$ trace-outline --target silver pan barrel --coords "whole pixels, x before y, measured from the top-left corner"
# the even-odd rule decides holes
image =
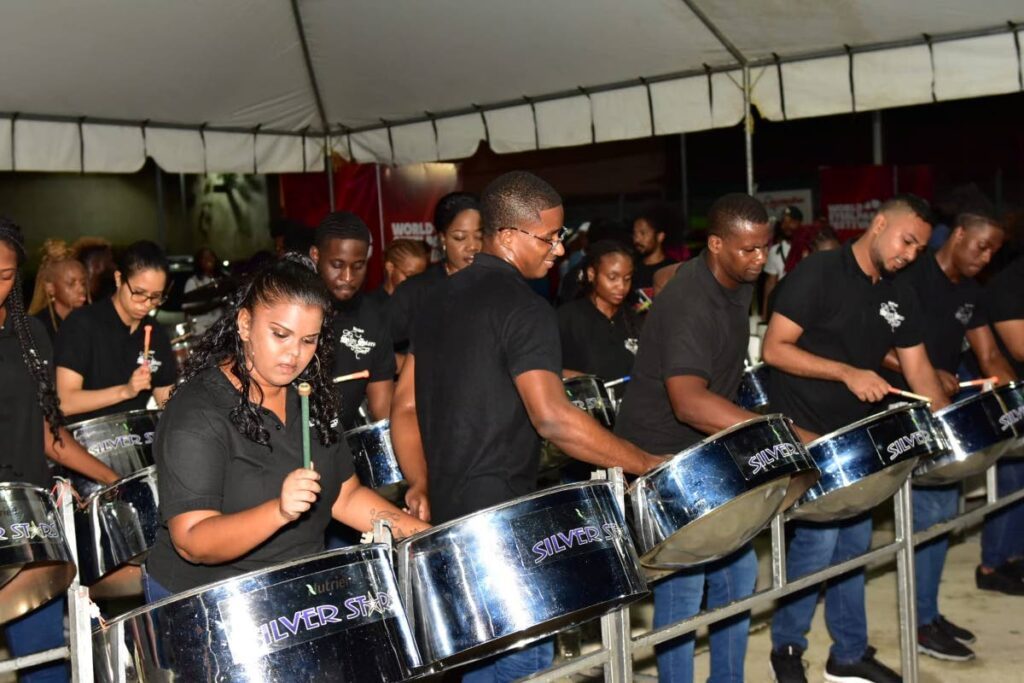
[[[747,542],[769,523],[773,516],[806,490],[817,479],[817,472],[787,419],[776,414],[750,420],[718,433],[682,452],[637,480],[630,489],[632,525],[644,566],[655,569],[677,569],[713,560],[729,554]]]
[[[808,445],[807,450],[823,475],[818,483],[809,490],[790,513],[790,518],[816,522],[846,519],[871,509],[893,495],[903,484],[920,458],[928,458],[947,452],[949,446],[941,429],[924,402],[895,407],[864,419],[820,438]]]
[[[65,537],[59,514],[51,497],[44,489],[24,483],[6,482],[0,484],[0,623],[4,623],[28,613],[66,590],[72,581],[76,570]]]
[[[127,476],[155,464],[152,454],[152,445],[159,415],[158,411],[137,410],[124,413],[99,417],[69,425],[68,429],[75,440],[92,455],[103,462],[121,476]],[[86,498],[102,489],[103,485],[71,471],[64,474],[71,482],[82,498]]]
[[[1012,449],[1017,436],[1014,426],[1014,416],[1020,417],[1020,411],[1014,412],[997,392],[988,390],[959,401],[935,413],[935,417],[941,423],[951,447],[949,451],[922,462],[914,471],[914,483],[923,486],[951,484],[984,471],[1000,457]]]
[[[744,371],[738,391],[736,404],[749,411],[763,413],[769,408],[769,400],[767,391],[768,381],[768,366],[763,363],[759,363],[748,368]]]
[[[1006,451],[1003,457],[1024,457],[1024,382],[1014,382],[999,387],[995,389],[996,394],[1000,397],[1007,409],[1006,417],[1001,418],[1001,427],[1012,429],[1016,432],[1016,438]]]
[[[647,591],[621,511],[609,482],[591,482],[559,486],[460,518],[401,541],[398,547],[398,570],[402,591],[425,663],[440,667],[451,666],[496,654],[588,620],[642,597]]]
[[[390,420],[382,420],[347,431],[345,437],[351,451],[357,476],[365,486],[376,489],[395,484],[405,480],[401,471],[390,438]]]
[[[606,428],[613,429],[615,424],[615,405],[603,380],[591,375],[582,375],[563,379],[563,385],[570,401],[575,405],[589,414]]]
[[[412,677],[420,660],[399,596],[387,545],[357,546],[312,556],[178,594],[121,616],[93,633],[96,680],[104,682],[127,681],[214,681],[230,683],[305,681],[335,681],[354,683],[369,681],[401,681]]]

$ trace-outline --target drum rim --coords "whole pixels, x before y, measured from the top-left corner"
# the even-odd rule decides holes
[[[757,422],[764,422],[780,420],[789,425],[794,423],[782,413],[770,413],[743,421],[709,436],[697,443],[673,455],[643,475],[638,477],[628,489],[631,493],[638,488],[641,482],[645,482],[672,464],[678,459],[711,443],[734,432],[752,425]]]
[[[606,381],[596,375],[590,374],[584,374],[582,375],[577,375],[570,377],[562,378],[563,384],[573,381],[582,380],[590,380],[602,385]]]
[[[155,478],[157,474],[157,465],[153,464],[124,476],[113,482],[94,492],[84,499],[83,506],[88,507],[97,496],[111,490],[119,487],[123,484],[151,475]]]
[[[7,481],[3,482],[0,482],[0,489],[24,489],[33,490],[43,494],[52,501],[52,497],[47,489],[38,485],[27,482],[15,481]]]
[[[772,367],[767,365],[764,361],[761,361],[753,364],[749,364],[744,367],[744,374],[749,373],[753,373],[760,369],[764,367]]]
[[[390,547],[382,543],[370,543],[346,547],[306,556],[260,569],[248,572],[207,584],[200,585],[187,591],[176,593],[157,601],[144,605],[119,616],[94,629],[93,634],[100,634],[112,629],[115,624],[128,621],[145,613],[161,609],[172,603],[187,600],[227,584],[275,571],[288,568],[311,561],[342,554],[379,550],[384,551],[390,551]]]
[[[162,411],[142,408],[123,412],[99,416],[78,422],[68,424],[66,429],[73,431],[92,424],[111,421],[114,418],[125,418],[129,416],[135,416],[143,414],[148,414],[158,416]]]
[[[359,426],[344,432],[343,436],[347,438],[352,435],[360,434],[366,431],[374,430],[383,427],[390,429],[390,418],[385,418],[365,425]]]
[[[927,409],[929,404],[922,401],[914,401],[906,404],[897,405],[878,413],[871,415],[819,437],[805,446],[808,450],[836,437],[861,428],[884,417],[901,412],[908,412],[914,409],[923,408]]]
[[[993,388],[992,391],[998,394],[1002,391],[1013,390],[1019,390],[1024,389],[1024,380],[1019,380],[1015,381],[1012,381],[1005,384],[1002,384]]]
[[[997,396],[997,388],[984,390],[974,395],[964,398],[937,411],[934,414],[936,418],[942,418],[956,410],[962,407],[982,400],[993,396]]]
[[[541,497],[571,489],[579,489],[593,487],[611,487],[612,483],[606,479],[595,479],[582,482],[575,482],[539,490],[484,509],[461,516],[439,525],[431,527],[399,541],[396,545],[397,549],[402,550],[411,543],[452,527],[476,516],[495,512]]]

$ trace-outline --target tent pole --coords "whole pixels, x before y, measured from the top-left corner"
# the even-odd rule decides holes
[[[156,241],[165,251],[167,247],[167,227],[164,203],[164,194],[161,170],[158,164],[154,161],[154,172],[156,195],[157,228],[156,233]]]
[[[747,194],[753,195],[755,190],[755,186],[753,160],[753,145],[752,141],[753,131],[753,123],[751,100],[751,82],[750,67],[745,65],[743,68],[743,85],[744,107],[745,114],[744,119],[744,128]]]
[[[883,164],[883,142],[882,113],[879,109],[872,112],[872,152],[873,164],[878,165]]]
[[[684,232],[689,228],[689,206],[688,165],[686,139],[686,134],[682,132],[679,136],[679,141],[681,172],[681,201],[682,219]]]
[[[330,135],[325,135],[325,163],[328,188],[329,210],[332,212],[336,210],[336,204],[334,187],[333,164],[333,155],[331,147],[331,140]]]

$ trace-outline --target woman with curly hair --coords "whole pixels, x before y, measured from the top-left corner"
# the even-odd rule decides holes
[[[36,317],[43,325],[51,341],[55,339],[60,326],[71,311],[83,306],[87,303],[88,276],[84,265],[75,258],[71,249],[64,240],[46,240],[43,245],[40,265],[37,275],[33,296],[27,313]]]
[[[158,426],[154,446],[163,524],[147,561],[146,594],[148,601],[324,550],[326,524],[333,518],[360,531],[370,531],[376,518],[389,520],[398,539],[428,527],[361,485],[354,474],[351,454],[337,427],[339,401],[330,381],[333,364],[330,317],[334,300],[308,261],[292,256],[265,266],[239,290],[226,314],[201,339],[185,366],[183,382],[175,389]],[[310,425],[301,425],[297,382],[310,383]],[[316,430],[310,441],[312,466],[303,468],[302,430]]]

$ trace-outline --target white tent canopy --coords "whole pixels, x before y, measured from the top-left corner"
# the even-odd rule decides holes
[[[0,6],[0,170],[133,172],[150,156],[169,172],[287,172],[322,169],[325,144],[349,159],[398,163],[470,157],[483,138],[499,153],[695,131],[738,124],[748,102],[773,121],[1013,92],[1023,89],[1021,49],[1024,4],[1017,0],[843,0],[515,0],[242,0],[151,2],[124,0],[42,0]]]

